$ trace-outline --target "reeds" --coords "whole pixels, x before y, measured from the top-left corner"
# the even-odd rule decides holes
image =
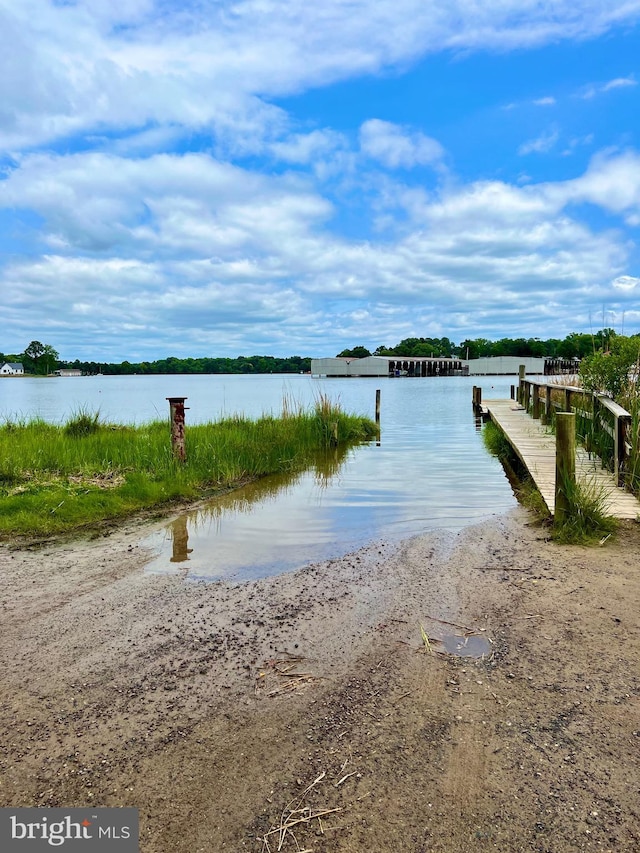
[[[375,438],[378,430],[372,420],[345,413],[334,404],[322,399],[312,410],[289,410],[284,417],[265,416],[255,421],[238,415],[218,422],[187,427],[185,462],[179,462],[172,454],[168,424],[164,420],[133,427],[105,423],[97,413],[78,412],[63,426],[48,424],[40,419],[6,421],[0,427],[0,536],[23,535],[42,536],[121,517],[173,501],[191,500],[273,473],[303,470],[328,448],[335,432],[342,447]]]
[[[559,543],[593,545],[607,538],[616,530],[617,525],[616,520],[607,513],[606,505],[607,493],[606,489],[593,481],[577,481],[567,478],[562,481],[562,489],[567,500],[569,509],[562,521],[555,520],[553,529],[552,538]]]

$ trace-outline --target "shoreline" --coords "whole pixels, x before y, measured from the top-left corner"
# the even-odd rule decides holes
[[[378,543],[338,559],[245,584],[185,582],[179,577],[144,574],[147,555],[137,544],[153,525],[131,524],[98,540],[48,545],[35,551],[0,549],[3,682],[0,714],[6,744],[0,758],[1,806],[130,806],[140,808],[142,853],[191,853],[215,850],[267,851],[288,802],[295,801],[327,815],[296,826],[299,845],[316,851],[521,850],[635,850],[640,836],[634,763],[637,759],[640,633],[636,608],[640,583],[636,567],[640,533],[636,524],[623,524],[614,542],[597,549],[553,545],[521,507],[459,533],[427,533],[397,545]],[[468,630],[491,640],[492,655],[482,660],[427,652],[421,637],[421,624],[432,641]],[[289,835],[281,849],[296,850]]]

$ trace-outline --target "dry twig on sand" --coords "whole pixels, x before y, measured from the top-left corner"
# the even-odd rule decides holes
[[[256,676],[254,688],[256,694],[266,686],[268,673],[272,672],[279,677],[280,682],[278,686],[266,692],[267,697],[273,697],[288,693],[300,694],[303,688],[307,687],[318,678],[309,672],[300,672],[296,671],[297,666],[305,660],[303,657],[292,655],[286,658],[273,659],[266,662],[262,671]]]
[[[318,809],[313,809],[309,806],[303,806],[302,803],[305,797],[326,775],[324,770],[299,796],[286,805],[281,814],[279,825],[269,830],[263,837],[263,853],[272,853],[272,851],[281,851],[289,836],[293,839],[296,849],[300,853],[311,853],[311,851],[301,851],[295,835],[292,830],[297,826],[310,824],[314,821],[318,821],[319,831],[324,832],[321,819],[327,815],[342,811],[341,807]],[[272,843],[278,845],[273,848],[270,843],[270,838]]]

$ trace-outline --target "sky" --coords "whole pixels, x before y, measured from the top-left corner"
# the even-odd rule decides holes
[[[448,337],[457,344],[466,338],[557,337],[609,327],[628,335],[640,330],[640,0],[179,0],[0,0],[0,353],[20,353],[34,339],[52,345],[64,360],[139,361],[171,356],[332,355],[349,346],[393,346],[405,337]]]

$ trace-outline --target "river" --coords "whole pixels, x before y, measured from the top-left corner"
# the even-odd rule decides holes
[[[350,411],[374,417],[376,388],[381,390],[381,440],[320,460],[314,468],[296,477],[271,477],[212,502],[206,507],[172,520],[161,532],[144,541],[157,553],[149,571],[181,571],[191,579],[250,578],[290,570],[313,561],[337,557],[373,542],[394,542],[426,531],[457,530],[512,508],[517,503],[499,462],[486,452],[471,407],[472,385],[482,384],[484,397],[506,398],[515,377],[445,377],[418,379],[319,379],[304,375],[167,375],[159,376],[106,376],[46,379],[14,378],[0,380],[0,419],[39,417],[59,423],[81,410],[99,411],[104,420],[119,423],[139,423],[168,416],[167,396],[187,396],[187,425],[238,413],[256,417],[265,412],[279,413],[283,400],[309,406],[324,393]]]

